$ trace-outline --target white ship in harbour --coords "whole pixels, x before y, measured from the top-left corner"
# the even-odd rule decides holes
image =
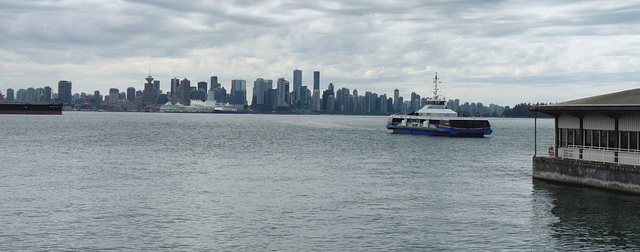
[[[442,136],[465,137],[483,137],[492,133],[491,125],[487,119],[471,117],[459,117],[456,112],[446,107],[446,99],[442,96],[438,94],[438,83],[440,83],[436,72],[434,79],[434,96],[426,99],[426,105],[419,110],[405,115],[392,115],[390,116],[386,127],[395,133]]]

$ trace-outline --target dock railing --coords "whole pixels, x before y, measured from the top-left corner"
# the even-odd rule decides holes
[[[576,145],[569,145],[566,147],[558,147],[557,158],[581,160],[592,162],[612,163],[617,164],[640,166],[640,150],[634,149],[611,148]]]

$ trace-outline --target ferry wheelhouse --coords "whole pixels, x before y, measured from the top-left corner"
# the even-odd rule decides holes
[[[426,105],[419,110],[405,115],[392,115],[390,116],[386,127],[395,133],[442,136],[465,137],[483,137],[492,133],[491,125],[487,119],[471,117],[459,117],[456,112],[446,107],[446,99],[442,96],[438,94],[438,83],[440,83],[436,72],[434,79],[434,96],[426,99]]]

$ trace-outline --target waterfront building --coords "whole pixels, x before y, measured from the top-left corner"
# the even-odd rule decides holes
[[[216,76],[211,76],[210,79],[210,89],[211,91],[215,91],[216,87],[218,89],[222,88],[221,87],[220,83],[218,83],[218,77]]]
[[[8,87],[5,99],[5,101],[15,101],[15,96],[14,89],[10,88],[9,88]]]
[[[197,83],[197,89],[200,90],[205,91],[206,93],[207,89],[207,82],[203,81],[201,81]]]
[[[144,79],[148,82],[144,85],[143,98],[143,105],[153,104],[154,103],[156,99],[154,99],[155,93],[155,88],[153,83],[151,82],[155,79],[153,77],[149,75]]]
[[[239,105],[243,105],[243,106],[247,104],[246,99],[246,80],[236,79],[237,80],[232,80],[231,95],[230,104]]]
[[[310,97],[310,90],[308,90],[307,86],[301,86],[300,89],[300,98],[299,109],[305,110],[309,110],[310,106],[309,107]]]
[[[293,103],[294,108],[299,108],[300,98],[300,89],[302,85],[302,70],[297,69],[293,71],[293,100],[292,105]]]
[[[549,105],[533,106],[530,111],[538,112],[553,116],[554,120],[554,142],[543,147],[541,152],[536,148],[533,160],[533,177],[539,179],[598,187],[634,193],[640,193],[640,88]],[[535,140],[538,147],[536,126]]]
[[[60,80],[58,83],[58,98],[59,102],[65,105],[71,105],[72,103],[72,81]]]
[[[109,92],[109,103],[112,104],[117,104],[117,103],[119,96],[119,89],[115,88],[111,88]]]
[[[171,79],[171,95],[170,99],[173,105],[179,101],[180,97],[180,80],[176,77],[175,77]]]
[[[183,78],[185,79],[181,80],[179,85],[180,89],[180,98],[179,102],[183,105],[186,106],[190,106],[191,96],[190,92],[191,92],[190,82],[187,78]]]
[[[319,90],[320,86],[320,72],[318,71],[314,71],[313,75],[314,77],[313,79],[314,83],[314,87],[313,85],[314,91],[316,90]]]
[[[128,88],[127,89],[127,100],[131,103],[133,103],[135,100],[135,93],[136,91],[134,87],[130,87]]]
[[[266,80],[262,78],[259,78],[254,81],[254,84],[252,98],[252,106],[256,107],[257,106],[267,104],[269,103],[264,101],[266,101],[267,93],[272,87],[272,80]]]
[[[281,107],[288,106],[287,100],[289,83],[285,78],[279,78],[277,82],[277,101],[276,105]]]
[[[29,87],[28,89],[27,87],[27,101],[33,102],[38,100],[36,98],[35,89],[33,87]]]

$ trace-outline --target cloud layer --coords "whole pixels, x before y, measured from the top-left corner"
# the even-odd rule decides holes
[[[303,69],[303,85],[312,85],[312,71],[321,71],[321,90],[331,82],[336,86],[390,95],[397,87],[406,98],[412,91],[428,96],[434,72],[438,72],[443,82],[443,93],[449,98],[507,105],[523,102],[547,102],[562,101],[638,87],[640,63],[640,5],[629,1],[395,1],[382,0],[364,1],[265,1],[251,0],[229,1],[171,1],[167,0],[21,1],[0,2],[0,70],[0,90],[56,85],[62,79],[73,81],[73,92],[106,92],[113,87],[123,90],[130,86],[140,89],[149,70],[166,92],[171,77],[188,78],[196,82],[217,74],[222,85],[229,88],[231,79],[246,79],[250,89],[255,78],[276,79],[282,77],[292,80],[292,70]]]

